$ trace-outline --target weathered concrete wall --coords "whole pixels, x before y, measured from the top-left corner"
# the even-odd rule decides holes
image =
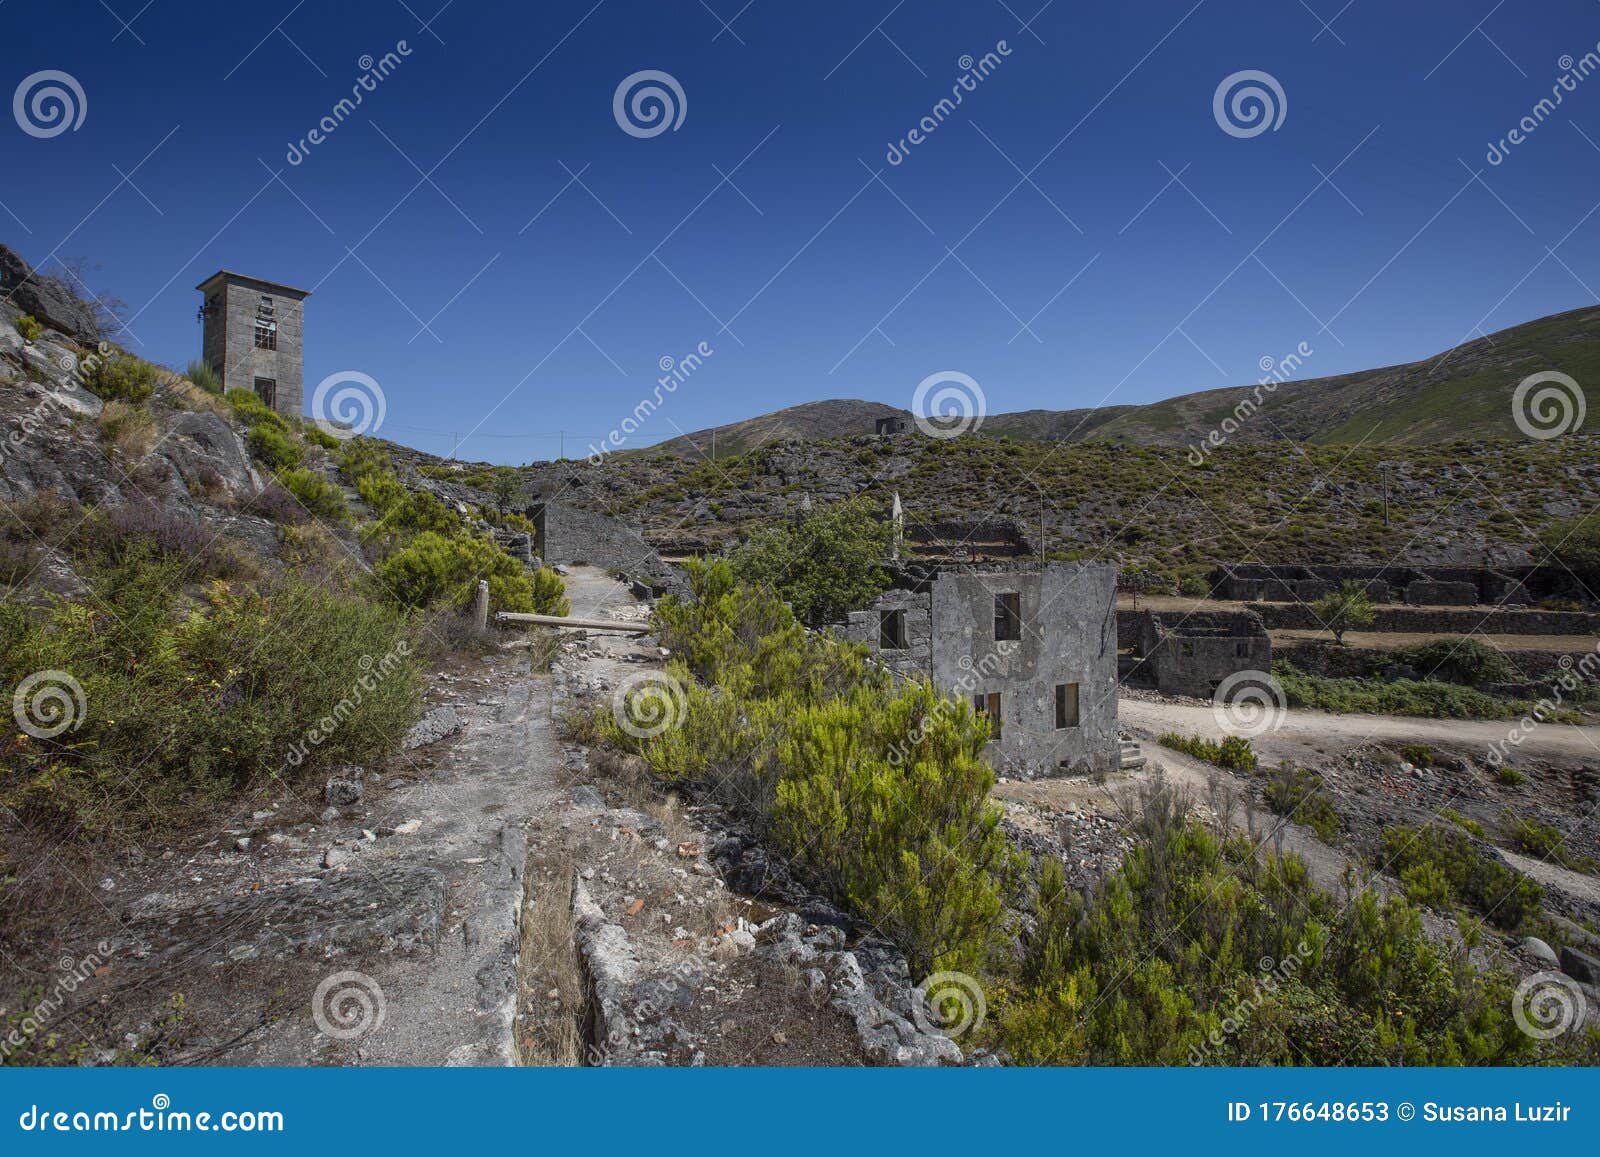
[[[872,648],[892,670],[908,677],[929,677],[943,693],[970,701],[1000,695],[1000,734],[987,753],[1000,772],[1110,772],[1118,766],[1115,587],[1116,568],[1108,564],[1055,564],[1042,571],[1037,568],[938,573],[922,590],[892,590],[864,610],[849,615],[841,633]],[[995,640],[995,595],[1019,594],[1022,626],[1020,640]],[[879,647],[881,611],[904,610],[907,648],[885,652]],[[1078,725],[1056,728],[1056,686],[1069,684],[1078,686]]]

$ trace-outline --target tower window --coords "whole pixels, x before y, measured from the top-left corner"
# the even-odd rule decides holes
[[[254,324],[254,346],[258,349],[275,351],[277,347],[275,323],[258,321]]]
[[[272,409],[276,409],[276,380],[257,376],[254,380],[254,390],[263,403]]]

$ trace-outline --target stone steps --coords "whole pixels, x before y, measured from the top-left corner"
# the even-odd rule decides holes
[[[1137,770],[1146,764],[1147,758],[1143,755],[1139,744],[1131,740],[1123,739],[1120,743],[1120,770],[1127,771]]]

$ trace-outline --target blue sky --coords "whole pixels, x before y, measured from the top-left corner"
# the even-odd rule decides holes
[[[221,266],[315,289],[307,309],[306,388],[336,371],[368,373],[385,392],[385,436],[430,450],[495,461],[527,461],[582,452],[653,392],[660,362],[706,345],[715,352],[630,439],[633,446],[812,399],[855,396],[905,406],[928,374],[959,370],[980,383],[989,411],[1133,403],[1257,379],[1260,360],[1310,346],[1301,376],[1320,376],[1422,357],[1483,331],[1594,302],[1600,279],[1600,75],[1580,82],[1496,165],[1485,156],[1600,38],[1600,6],[1588,0],[1515,3],[1342,0],[1081,4],[1019,0],[778,4],[773,0],[500,4],[414,0],[221,5],[173,0],[8,0],[0,6],[0,90],[45,69],[71,74],[87,102],[81,127],[42,139],[0,119],[0,238],[37,263],[68,255],[100,264],[91,284],[130,303],[130,348],[174,366],[199,354],[196,283]],[[1212,113],[1218,83],[1244,69],[1270,73],[1285,95],[1282,124],[1251,137],[1226,133]],[[669,73],[685,95],[682,124],[651,137],[625,133],[612,112],[618,84],[643,69]],[[297,165],[285,155],[399,41],[409,54]],[[885,156],[1000,41],[1008,52],[898,165]]]

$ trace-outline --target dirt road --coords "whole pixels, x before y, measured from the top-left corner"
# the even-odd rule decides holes
[[[1288,710],[1280,727],[1252,740],[1256,749],[1270,762],[1305,758],[1307,751],[1348,750],[1367,742],[1396,743],[1423,742],[1455,750],[1477,749],[1486,754],[1491,743],[1503,743],[1518,721],[1471,721],[1373,715],[1340,715],[1308,710]],[[1147,741],[1168,730],[1218,739],[1225,734],[1209,706],[1161,703],[1123,698],[1118,705],[1120,723]],[[1547,723],[1536,726],[1517,749],[1530,756],[1553,761],[1600,762],[1600,727]]]

